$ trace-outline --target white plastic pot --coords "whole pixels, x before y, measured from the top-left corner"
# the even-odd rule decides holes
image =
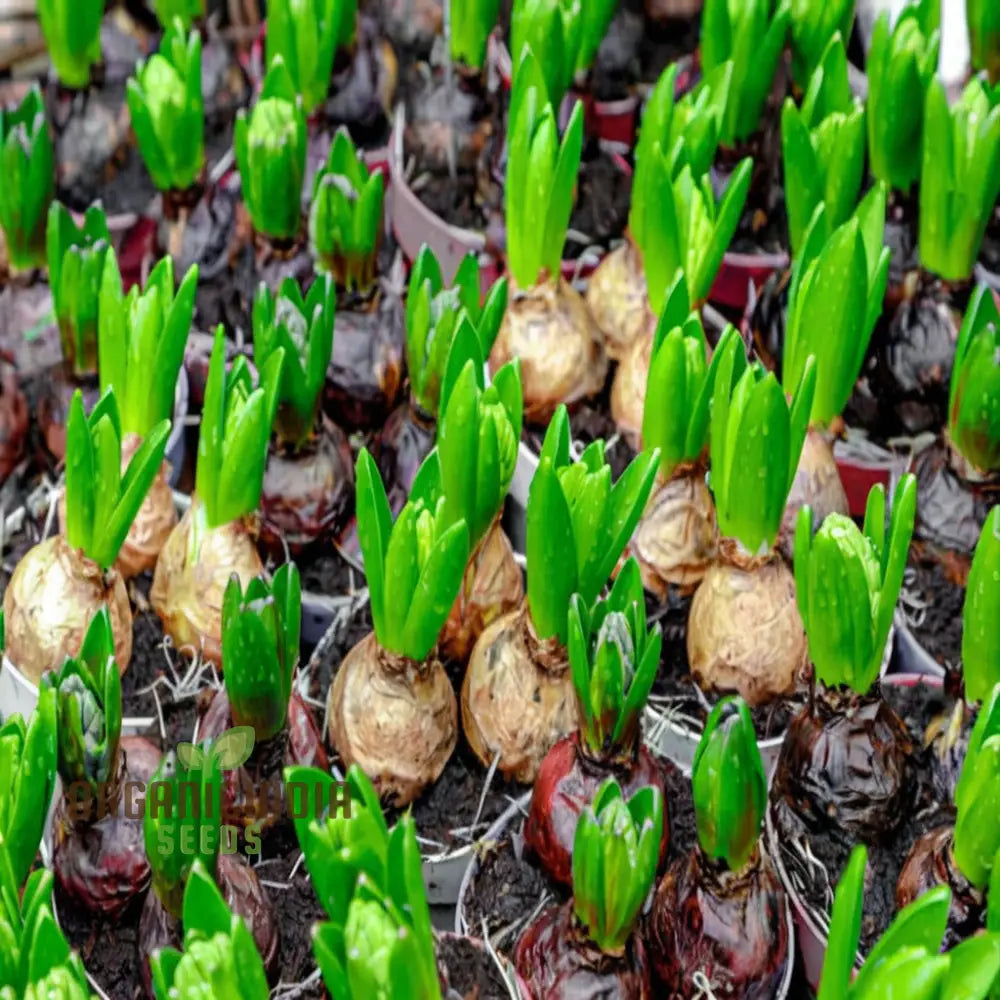
[[[644,741],[656,754],[669,760],[686,775],[690,775],[696,750],[702,735],[702,728],[688,717],[672,716],[647,705],[644,714]],[[785,734],[784,732],[777,736],[757,742],[766,774],[771,775],[778,759]],[[880,670],[880,677],[885,678],[892,658],[897,635],[894,625],[887,640]],[[707,712],[712,704],[696,686],[696,692]]]
[[[3,720],[18,712],[27,720],[36,707],[38,699],[38,689],[4,654],[0,671],[0,720]],[[154,717],[122,717],[122,736],[143,735],[156,720]]]

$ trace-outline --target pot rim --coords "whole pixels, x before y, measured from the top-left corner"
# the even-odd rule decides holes
[[[39,688],[28,679],[4,651],[2,658],[2,667],[0,667],[0,677],[8,675],[17,690],[15,697],[24,698],[23,706],[30,700],[33,707],[26,712],[25,707],[13,707],[9,713],[0,710],[0,717],[8,718],[10,714],[21,712],[26,721],[38,700]],[[121,719],[122,736],[140,735],[157,721],[155,716],[146,717],[140,716],[126,716]],[[0,709],[3,709],[4,691],[6,684],[0,679]]]
[[[517,816],[527,817],[533,791],[529,791],[516,798],[486,832],[480,842],[480,846],[484,848],[500,839],[502,834]],[[480,864],[480,852],[476,851],[471,857],[463,875],[456,904],[454,930],[459,936],[476,936],[469,928],[464,916],[465,901],[474,876],[478,871]]]

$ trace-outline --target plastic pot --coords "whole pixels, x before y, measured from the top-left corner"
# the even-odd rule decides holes
[[[480,866],[479,852],[474,852],[470,857],[461,879],[456,903],[455,922],[455,933],[461,936],[474,936],[480,929],[469,926],[466,916],[467,901],[473,880]],[[501,840],[507,831],[519,820],[526,818],[530,805],[532,792],[525,793],[509,806],[507,810],[493,823],[481,840],[482,846],[491,846]]]
[[[393,233],[407,260],[415,260],[422,246],[426,243],[438,259],[445,284],[450,284],[464,258],[471,252],[478,256],[480,263],[481,286],[484,296],[502,272],[499,262],[488,252],[485,234],[451,225],[424,204],[410,186],[405,176],[403,142],[405,114],[401,105],[395,117],[392,140],[388,150],[389,187],[388,192],[389,212]],[[589,276],[600,260],[588,257],[562,261],[562,276],[568,280]]]
[[[38,687],[29,681],[26,677],[5,654],[0,669],[0,720],[4,720],[18,712],[27,720],[38,703]],[[157,720],[153,717],[122,717],[122,736],[141,735]]]
[[[690,775],[696,750],[703,732],[700,722],[689,717],[662,712],[647,704],[644,714],[644,741],[656,754],[669,760],[686,775]],[[780,735],[757,742],[765,771],[770,777],[776,765],[785,735],[783,731]],[[895,625],[890,631],[880,669],[880,677],[886,677],[896,641]],[[696,693],[706,713],[711,709],[712,704],[701,690],[695,684]]]
[[[894,672],[896,676],[914,675],[943,681],[945,670],[921,644],[907,624],[903,615],[897,611],[895,622],[896,628],[896,666]]]
[[[828,915],[816,913],[801,894],[784,863],[778,844],[778,833],[773,806],[769,801],[765,816],[765,829],[767,838],[775,847],[771,854],[773,864],[792,908],[802,962],[807,980],[814,991],[818,988],[828,941]],[[933,688],[939,688],[943,685],[940,678],[924,675],[898,673],[883,677],[883,686],[913,687],[921,683]],[[860,965],[864,958],[860,951],[856,958],[856,966]]]
[[[889,489],[892,468],[890,464],[867,463],[837,455],[836,445],[834,445],[834,456],[842,484],[847,496],[850,513],[853,517],[863,518],[866,508],[868,494],[875,485],[880,484]]]
[[[790,264],[788,254],[726,252],[712,288],[709,294],[709,301],[716,305],[742,311],[746,309],[750,294],[750,287],[759,290],[772,274],[785,268]]]
[[[528,792],[515,801],[490,828],[483,839],[483,845],[491,845],[500,841],[515,824],[527,817],[532,793]],[[478,852],[472,856],[462,879],[455,915],[455,932],[461,936],[470,936],[478,929],[469,927],[466,915],[467,903],[473,882],[480,864]],[[785,917],[789,932],[788,943],[789,960],[783,980],[773,1000],[787,1000],[796,964],[794,960],[797,924],[790,899],[786,897],[786,908]],[[544,998],[534,998],[521,981],[520,985],[525,1000],[544,1000]],[[773,859],[766,832],[762,844],[765,854]]]

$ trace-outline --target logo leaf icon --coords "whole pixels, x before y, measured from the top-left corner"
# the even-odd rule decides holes
[[[249,758],[253,750],[255,739],[255,732],[253,726],[237,726],[223,732],[216,741],[213,747],[213,753],[222,770],[234,770],[242,766]]]
[[[193,770],[201,767],[204,759],[204,753],[200,747],[190,742],[180,742],[177,746],[176,750],[177,756],[180,762],[186,770]]]

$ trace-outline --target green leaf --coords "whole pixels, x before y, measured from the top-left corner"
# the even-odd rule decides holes
[[[529,489],[527,512],[527,598],[533,624],[539,637],[565,636],[566,612],[571,595],[578,590],[576,553],[571,514],[552,458],[544,453],[545,448]],[[553,433],[553,424],[549,424],[549,434]]]
[[[375,463],[367,449],[362,448],[356,463],[356,505],[359,542],[364,560],[373,624],[376,635],[385,635],[388,627],[388,611],[385,600],[386,588],[385,566],[388,547],[392,530],[392,517],[383,483]]]
[[[840,1000],[848,996],[861,929],[863,892],[867,855],[866,847],[859,845],[854,848],[836,889],[831,914],[828,941],[816,1000]]]
[[[1000,505],[992,509],[985,522],[976,547],[967,583],[963,613],[962,659],[966,696],[971,701],[985,701],[1000,679],[1000,636],[995,626],[1000,608]]]

